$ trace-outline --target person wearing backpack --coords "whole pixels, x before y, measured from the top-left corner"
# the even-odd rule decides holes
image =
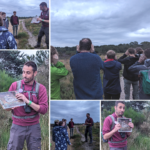
[[[40,17],[41,18],[37,18],[37,21],[41,21],[39,23],[43,22],[42,23],[42,26],[40,30],[38,35],[38,39],[37,44],[34,48],[40,48],[42,36],[43,37],[45,34],[46,38],[46,42],[45,40],[47,47],[48,50],[49,48],[49,8],[47,7],[47,3],[43,2],[40,4],[40,10],[42,10]]]
[[[13,119],[12,125],[10,131],[10,136],[9,141],[7,146],[7,150],[13,150],[11,149],[19,150],[23,149],[25,139],[27,144],[27,149],[30,150],[36,149],[41,150],[41,128],[39,122],[40,117],[39,113],[40,114],[44,115],[47,111],[48,109],[48,105],[47,101],[48,101],[47,91],[44,85],[40,84],[34,80],[37,74],[37,67],[35,63],[31,61],[24,63],[23,70],[22,68],[23,73],[22,75],[23,79],[15,82],[10,86],[9,91],[17,91],[16,98],[21,100],[25,102],[27,104],[24,106],[22,106],[10,109],[7,109],[7,111],[12,111],[12,121]]]
[[[85,134],[85,142],[88,142],[87,135],[89,131],[90,143],[91,145],[92,143],[93,138],[92,135],[92,127],[94,124],[93,119],[91,118],[89,113],[86,114],[87,119],[85,120],[85,124],[82,125],[86,125]]]
[[[131,133],[130,132],[124,133],[126,132],[118,132],[118,131],[121,127],[121,125],[119,124],[115,124],[115,121],[117,121],[117,118],[126,118],[124,117],[123,116],[125,109],[125,102],[123,101],[116,101],[115,104],[115,112],[111,115],[107,116],[104,121],[103,126],[102,135],[103,133],[103,140],[108,140],[108,145],[109,143],[110,150],[127,150],[127,137],[129,137]],[[134,128],[134,124],[130,122],[128,125],[132,128]]]
[[[139,92],[139,99],[150,99],[150,48],[145,50],[144,49],[144,54],[140,57],[139,61],[138,61],[134,64],[128,68],[129,71],[133,73],[137,76],[139,75],[140,77]]]

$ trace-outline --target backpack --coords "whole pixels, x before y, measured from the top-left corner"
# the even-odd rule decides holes
[[[140,73],[142,76],[142,87],[145,95],[146,94],[150,94],[150,70],[142,70],[144,71],[140,71]],[[150,68],[149,67],[149,69],[150,69]]]
[[[40,84],[37,82],[36,81],[35,90],[34,92],[33,89],[34,88],[33,86],[31,91],[25,91],[24,88],[22,93],[28,93],[29,100],[31,100],[30,97],[30,93],[32,93],[36,95],[36,96],[38,100],[39,90]],[[19,91],[20,88],[21,90],[21,84],[22,86],[21,81],[20,79],[18,82],[17,80],[17,86],[16,90]]]
[[[109,115],[110,119],[111,117],[112,123],[110,131],[112,131],[115,125],[115,118],[111,115]],[[109,143],[121,143],[127,140],[128,139],[121,140],[123,141],[118,141],[114,142],[112,137],[110,137],[110,139]],[[108,138],[106,141],[103,137],[103,133],[101,132],[102,139],[104,143],[108,143]],[[124,119],[124,116],[123,117]]]

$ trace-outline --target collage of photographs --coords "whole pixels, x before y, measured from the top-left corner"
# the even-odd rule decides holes
[[[141,1],[133,0],[128,0],[124,1],[118,0],[68,0],[64,1],[60,0],[13,0],[1,0],[0,11],[0,150],[150,150],[150,40],[150,18],[149,11],[150,1],[146,0]]]

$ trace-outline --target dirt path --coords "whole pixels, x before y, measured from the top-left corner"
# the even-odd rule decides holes
[[[124,100],[125,99],[124,86],[124,82],[123,77],[120,77],[121,90],[122,90],[120,98],[120,100]],[[132,90],[133,90],[131,85],[130,92],[130,99],[134,99],[132,97]]]
[[[29,35],[28,44],[32,46],[30,47],[34,47],[37,43],[37,37],[39,36],[35,36],[26,28],[24,20],[21,20],[22,25],[24,32],[25,30],[28,34]],[[41,44],[44,48],[46,45],[45,40],[45,36],[43,36],[41,42]]]
[[[94,149],[93,145],[89,145],[89,144],[90,143],[87,142],[83,143],[83,148],[86,150],[93,150]],[[77,133],[81,135],[81,142],[84,142],[85,140],[85,136],[81,133],[80,132],[77,126],[76,125],[76,129]]]
[[[9,33],[10,31],[13,35],[13,28],[10,22],[9,23],[9,29],[8,27]],[[18,39],[15,38],[15,39],[18,45],[19,42]],[[19,34],[20,25],[18,27],[18,32]]]
[[[29,36],[28,43],[30,45],[33,47],[37,44],[37,41],[35,36],[25,27],[25,23],[23,19],[21,22],[22,24],[23,30],[27,32]]]

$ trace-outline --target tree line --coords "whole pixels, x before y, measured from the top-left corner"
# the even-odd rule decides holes
[[[94,46],[96,53],[101,54],[99,55],[103,54],[107,54],[105,53],[109,50],[113,50],[117,53],[124,53],[128,48],[133,47],[131,48],[142,47],[140,48],[145,49],[150,48],[150,42],[146,41],[139,43],[136,41],[132,42],[131,42],[127,44],[123,43],[125,44],[111,45],[106,45]],[[76,52],[76,46],[70,47],[67,46],[63,47],[56,47],[57,51],[58,49],[59,55],[74,55]]]

